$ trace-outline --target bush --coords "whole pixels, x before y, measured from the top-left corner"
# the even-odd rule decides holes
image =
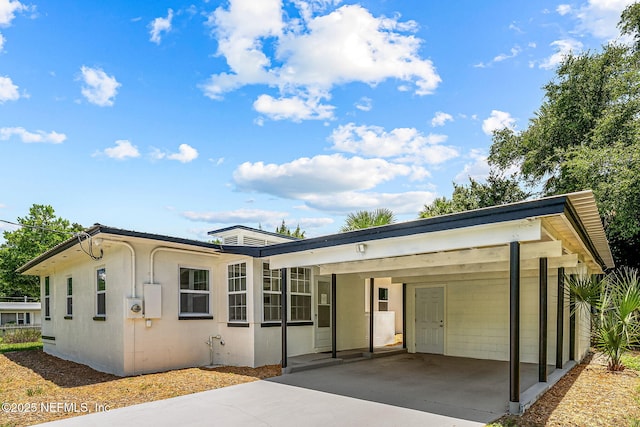
[[[3,338],[3,342],[8,344],[17,343],[23,343],[38,342],[41,338],[41,331],[37,329],[27,328],[23,328],[11,330],[6,332]]]

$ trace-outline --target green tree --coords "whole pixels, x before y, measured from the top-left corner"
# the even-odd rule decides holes
[[[372,211],[358,211],[354,213],[350,213],[347,217],[344,225],[340,228],[340,232],[344,232],[373,227],[391,224],[395,222],[395,215],[390,209],[384,208],[379,208]]]
[[[305,231],[301,231],[299,224],[297,225],[296,229],[292,232],[288,226],[286,224],[284,218],[280,226],[276,228],[275,232],[282,235],[303,239],[305,238]]]
[[[29,215],[23,218],[18,218],[16,222],[23,226],[14,231],[4,231],[3,236],[5,241],[0,247],[0,293],[10,297],[25,296],[40,298],[40,285],[37,277],[17,274],[15,270],[30,260],[72,236],[74,232],[82,231],[83,227],[78,224],[72,224],[67,220],[55,216],[54,210],[51,206],[34,204],[29,211]]]
[[[526,199],[530,194],[521,189],[519,184],[515,176],[505,177],[499,175],[492,171],[484,184],[479,182],[470,177],[467,185],[453,183],[454,189],[451,199],[444,197],[437,198],[431,203],[425,206],[420,212],[420,217],[425,218],[458,212],[516,202]]]
[[[616,263],[621,265],[640,266],[639,250],[640,230],[640,84],[640,5],[634,4],[624,11],[619,26],[623,32],[637,40],[634,46],[611,43],[598,52],[589,52],[568,56],[557,69],[555,79],[544,86],[545,96],[543,103],[529,123],[528,127],[521,132],[505,129],[494,134],[489,159],[491,165],[501,171],[516,166],[529,186],[540,190],[545,196],[590,189],[594,192]]]

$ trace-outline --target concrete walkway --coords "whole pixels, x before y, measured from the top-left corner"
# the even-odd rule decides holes
[[[82,427],[87,426],[103,427],[122,426],[152,427],[163,426],[231,426],[254,427],[273,426],[292,427],[363,426],[452,427],[482,426],[483,423],[461,420],[450,417],[322,392],[269,381],[257,381],[249,383],[113,410],[108,412],[96,413],[44,424],[57,427],[72,426]]]

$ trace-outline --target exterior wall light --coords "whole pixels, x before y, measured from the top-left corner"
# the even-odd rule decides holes
[[[356,252],[359,253],[365,253],[367,245],[363,243],[359,243],[357,244],[356,245]]]

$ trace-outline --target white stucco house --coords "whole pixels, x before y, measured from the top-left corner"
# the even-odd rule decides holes
[[[566,274],[599,274],[614,265],[592,192],[587,191],[344,233],[299,240],[240,226],[210,232],[221,243],[215,244],[96,225],[87,230],[85,238],[71,238],[21,267],[19,273],[41,276],[44,313],[42,331],[45,352],[121,376],[210,364],[257,366],[281,363],[284,369],[290,356],[319,352],[363,348],[373,352],[396,332],[402,333],[406,351],[510,362],[510,404],[517,405],[520,399],[519,376],[521,361],[540,365],[540,381],[546,381],[548,363],[561,368],[570,360],[581,360],[589,349],[589,318],[583,314],[572,314],[564,279]]]
[[[41,302],[28,301],[26,297],[22,300],[14,300],[0,301],[0,327],[21,326],[40,326],[41,322]]]

